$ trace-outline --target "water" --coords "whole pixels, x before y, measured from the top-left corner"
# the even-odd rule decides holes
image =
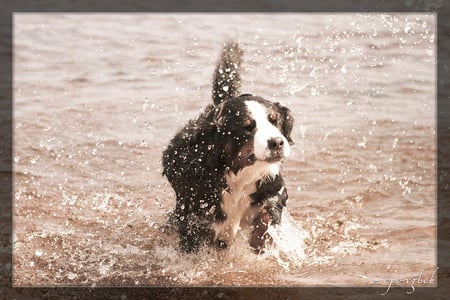
[[[430,277],[436,267],[436,104],[435,99],[436,17],[424,14],[251,14],[14,14],[14,111],[13,284],[17,286],[60,285],[175,285],[202,285],[387,286],[389,278],[402,282],[419,274]],[[290,196],[283,224],[271,233],[278,244],[259,257],[247,248],[245,233],[227,252],[204,248],[198,254],[186,255],[176,251],[177,237],[160,231],[175,202],[174,192],[162,174],[161,154],[170,139],[187,120],[197,115],[211,100],[211,78],[223,41],[229,38],[239,38],[245,51],[242,93],[253,93],[289,106],[296,117],[293,152],[283,167],[283,174]]]

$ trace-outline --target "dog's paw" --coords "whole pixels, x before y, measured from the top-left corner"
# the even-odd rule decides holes
[[[278,224],[281,222],[282,208],[282,207],[278,205],[275,205],[268,208],[267,209],[267,218],[271,219],[270,220],[270,224]]]

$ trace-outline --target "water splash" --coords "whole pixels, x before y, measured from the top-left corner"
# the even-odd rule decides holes
[[[281,223],[274,226],[269,226],[267,232],[271,237],[273,239],[274,245],[270,247],[270,253],[276,257],[281,266],[287,269],[288,265],[287,262],[283,262],[282,257],[286,256],[288,260],[296,265],[301,265],[305,258],[305,239],[308,238],[308,232],[302,229],[296,221],[291,216],[285,207],[282,211]]]

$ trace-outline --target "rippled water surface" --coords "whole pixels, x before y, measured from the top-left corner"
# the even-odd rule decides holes
[[[436,267],[436,132],[435,16],[423,14],[246,14],[14,14],[14,111],[13,284],[17,286],[60,285],[197,285],[384,286],[392,279],[402,284],[421,273],[431,280]],[[223,41],[229,38],[239,39],[245,51],[242,92],[256,94],[289,106],[296,117],[292,155],[284,162],[283,173],[290,197],[283,225],[274,233],[280,244],[259,257],[248,250],[245,233],[228,252],[205,248],[197,254],[185,255],[177,251],[177,237],[160,231],[167,214],[174,206],[174,192],[162,174],[161,154],[170,139],[187,120],[197,115],[211,100],[211,78]]]

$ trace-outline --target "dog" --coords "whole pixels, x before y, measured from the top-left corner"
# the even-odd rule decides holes
[[[176,203],[174,211],[170,215],[168,222],[174,226],[179,235],[179,248],[186,253],[195,252],[205,244],[223,249],[230,247],[243,226],[247,226],[251,231],[249,242],[251,248],[258,253],[263,252],[266,240],[270,239],[266,232],[268,227],[280,223],[282,210],[288,198],[286,187],[280,172],[281,164],[290,153],[290,146],[294,143],[291,137],[294,119],[290,110],[282,105],[251,94],[239,94],[240,82],[240,71],[243,58],[243,50],[237,42],[228,40],[224,47],[214,72],[212,94],[213,104],[208,105],[198,118],[193,119],[174,136],[163,153],[163,173],[167,178],[176,194]]]

